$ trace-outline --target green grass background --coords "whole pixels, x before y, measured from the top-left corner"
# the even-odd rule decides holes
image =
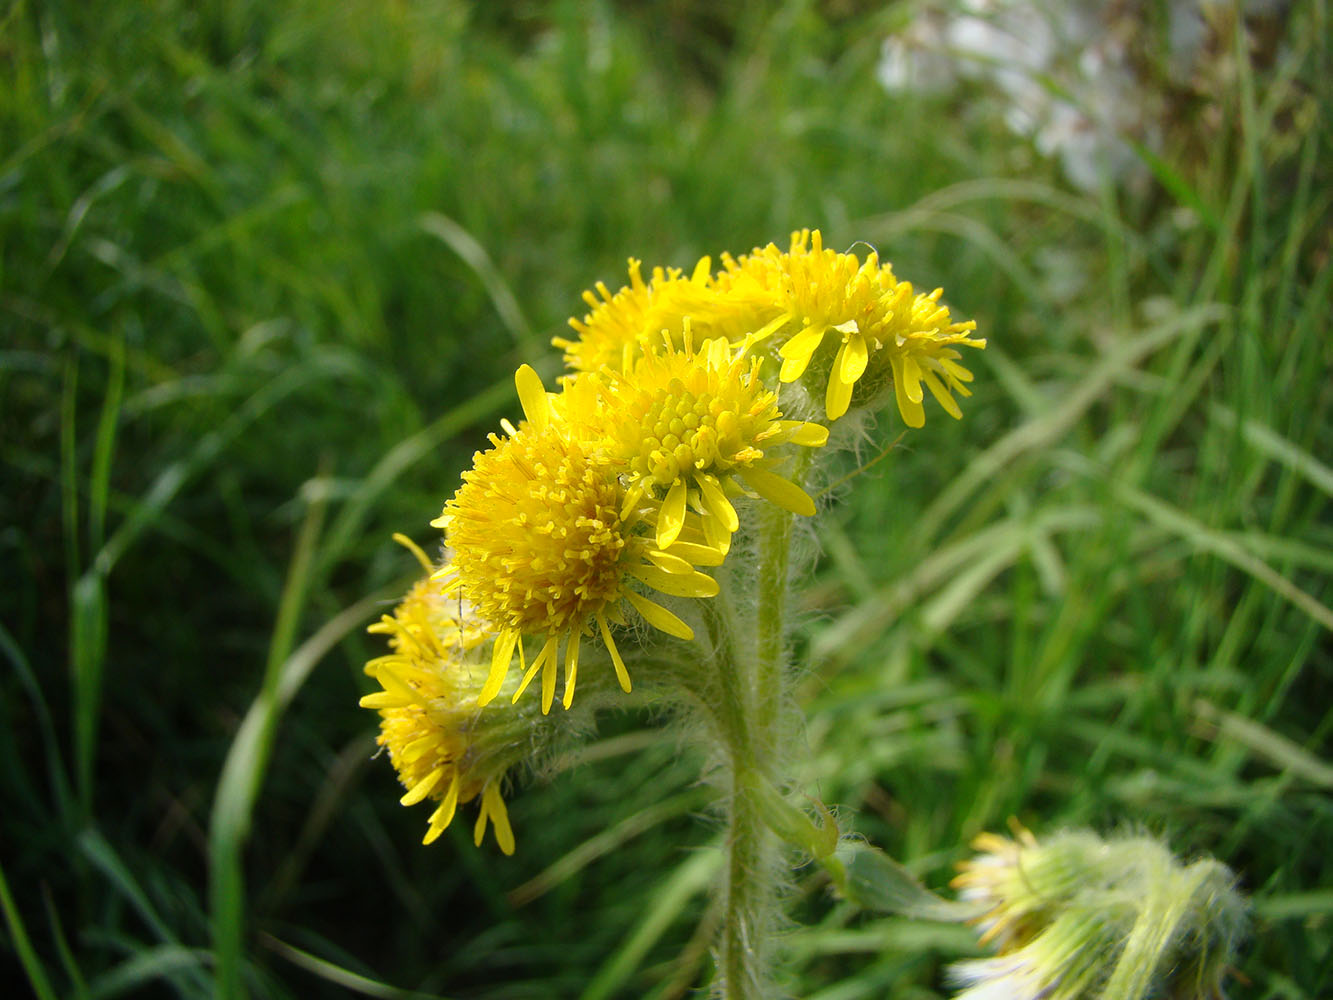
[[[865,4],[255,2],[18,0],[0,12],[0,856],[6,976],[39,997],[207,996],[220,986],[264,996],[677,997],[707,980],[713,825],[695,759],[646,717],[607,716],[594,744],[512,797],[519,853],[509,860],[458,827],[423,849],[424,812],[402,809],[387,761],[372,761],[374,716],[356,706],[377,641],[362,630],[409,581],[415,564],[388,537],[436,538],[428,524],[497,419],[518,414],[511,373],[524,360],[552,377],[559,357],[548,345],[594,280],[622,283],[626,256],[680,266],[819,226],[832,247],[869,240],[904,278],[935,287],[990,340],[961,424],[934,410],[926,426],[871,466],[902,426],[887,412],[816,531],[822,560],[803,598],[809,767],[794,778],[937,888],[974,835],[1016,817],[1039,833],[1072,824],[1159,832],[1183,855],[1210,851],[1234,867],[1255,902],[1255,926],[1232,983],[1235,996],[1313,998],[1333,993],[1333,394],[1329,15],[1323,1],[1293,3],[1267,58],[1250,58],[1233,34],[1215,122],[1184,105],[1143,189],[1077,193],[974,93],[929,99],[887,94],[873,77],[882,37],[914,8]],[[966,930],[853,914],[803,870],[786,949],[790,993],[821,1000],[944,995],[942,966],[975,949]]]

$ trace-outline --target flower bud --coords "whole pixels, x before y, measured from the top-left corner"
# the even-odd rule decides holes
[[[979,855],[961,865],[962,872],[953,882],[964,900],[983,904],[987,911],[977,920],[983,942],[997,946],[997,956],[955,964],[951,972],[954,981],[965,988],[957,1000],[1070,1000],[1095,996],[1113,1000],[1165,997],[1181,1000],[1222,997],[1222,982],[1246,921],[1246,903],[1236,889],[1234,876],[1224,865],[1207,857],[1183,866],[1157,841],[1140,835],[1106,840],[1088,832],[1064,832],[1040,843],[1029,831],[1015,826],[1015,840],[985,833],[974,842]]]

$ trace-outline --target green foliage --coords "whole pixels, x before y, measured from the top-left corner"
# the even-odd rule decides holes
[[[941,887],[970,837],[1015,815],[1038,833],[1067,824],[1161,831],[1177,851],[1217,854],[1255,897],[1257,924],[1241,970],[1256,997],[1316,997],[1333,990],[1332,810],[1333,579],[1330,206],[1329,29],[1323,4],[1294,4],[1277,60],[1236,63],[1219,132],[1182,138],[1154,157],[1150,191],[1072,195],[1052,167],[967,102],[886,95],[873,77],[880,39],[903,11],[861,13],[856,4],[706,5],[381,3],[152,3],[10,3],[0,14],[0,543],[0,785],[6,950],[39,996],[210,995],[217,984],[262,995],[680,996],[708,976],[710,823],[694,760],[641,717],[607,715],[597,742],[512,799],[519,854],[506,860],[456,829],[430,849],[373,746],[361,665],[380,648],[361,631],[414,571],[389,534],[434,542],[428,527],[487,429],[518,411],[510,377],[520,360],[553,374],[558,354],[547,345],[596,279],[620,285],[627,255],[676,266],[820,226],[830,247],[868,239],[905,279],[933,288],[991,339],[960,425],[938,414],[906,437],[889,411],[817,526],[822,568],[805,595],[809,771],[792,777],[930,886]],[[797,903],[805,926],[785,938],[794,995],[938,996],[943,965],[971,947],[957,929],[858,917],[810,870]]]

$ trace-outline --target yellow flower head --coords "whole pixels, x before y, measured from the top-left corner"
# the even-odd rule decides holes
[[[662,341],[664,335],[673,346],[682,347],[686,323],[692,323],[695,337],[720,337],[739,342],[771,316],[774,311],[767,295],[728,288],[724,295],[715,286],[711,271],[711,257],[701,258],[688,278],[678,268],[654,268],[648,283],[642,279],[640,260],[629,260],[629,284],[612,294],[603,282],[596,285],[596,294],[586,290],[583,297],[592,310],[582,320],[570,319],[570,326],[580,335],[577,340],[555,337],[551,343],[563,350],[566,364],[576,372],[628,371],[634,360]]]
[[[641,261],[631,258],[629,262],[629,284],[612,295],[604,283],[598,281],[595,292],[585,290],[583,298],[592,310],[581,320],[570,319],[570,325],[579,335],[577,341],[562,337],[553,338],[552,344],[564,351],[566,364],[576,371],[623,370],[648,342],[656,343],[664,331],[678,341],[683,331],[683,317],[705,308],[709,300],[709,258],[702,259],[688,279],[679,268],[654,268],[649,282],[645,283],[641,273]]]
[[[452,821],[458,804],[481,798],[473,836],[479,846],[489,822],[493,824],[497,843],[505,854],[514,853],[514,838],[500,789],[507,764],[485,749],[478,695],[484,678],[485,638],[479,622],[431,577],[416,583],[392,614],[384,616],[368,630],[388,635],[392,652],[369,662],[365,670],[380,682],[382,690],[361,699],[361,706],[378,710],[382,720],[377,743],[385,748],[406,792],[400,800],[406,806],[428,799],[439,803],[431,815],[423,843],[432,843]],[[428,570],[432,569],[427,559],[409,542]]]
[[[908,426],[919,427],[924,423],[922,382],[951,416],[962,416],[952,393],[971,395],[965,384],[973,379],[953,345],[984,348],[986,340],[970,337],[976,322],[951,323],[948,308],[939,304],[941,290],[915,295],[910,283],[899,281],[873,250],[863,263],[857,256],[824,249],[819,230],[793,233],[790,249],[785,254],[772,244],[738,260],[723,257],[724,271],[717,280],[718,288],[753,297],[756,287],[768,290],[779,310],[778,316],[755,333],[755,339],[773,336],[783,362],[779,377],[784,383],[798,380],[813,361],[829,365],[825,405],[829,420],[846,414],[857,381],[878,382],[891,378],[900,412]],[[835,352],[823,347],[830,338],[838,344]]]
[[[538,636],[543,643],[514,696],[515,702],[539,671],[542,675],[542,712],[549,711],[554,693],[560,642],[566,640],[564,706],[571,705],[577,672],[580,637],[597,626],[609,650],[622,687],[630,690],[629,677],[608,628],[608,619],[621,623],[620,602],[625,600],[656,628],[683,639],[693,639],[692,630],[678,617],[629,587],[631,578],[669,595],[706,598],[717,593],[717,583],[680,554],[661,550],[638,530],[644,512],[620,483],[611,464],[568,434],[568,427],[556,417],[535,373],[525,366],[516,376],[528,420],[507,438],[492,437],[494,448],[476,455],[462,485],[433,524],[444,529],[453,556],[439,574],[445,581],[445,592],[465,598],[496,635],[490,674],[478,701],[484,706],[499,693],[515,650],[524,661],[523,636]]]
[[[760,359],[731,348],[723,337],[709,340],[694,354],[688,322],[681,351],[668,342],[663,350],[649,350],[624,373],[608,372],[596,381],[601,391],[570,406],[595,411],[570,416],[598,428],[601,446],[622,471],[626,484],[662,501],[654,514],[657,545],[663,550],[677,541],[685,525],[687,508],[701,511],[706,538],[723,552],[740,523],[728,496],[736,476],[761,496],[789,510],[809,516],[814,513],[814,502],[801,488],[773,472],[766,450],[787,442],[810,446],[824,445],[828,429],[815,423],[781,419],[776,396],[759,377]]]

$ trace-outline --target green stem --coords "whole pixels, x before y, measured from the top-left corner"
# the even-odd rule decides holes
[[[721,995],[729,1000],[751,1000],[765,996],[771,958],[769,940],[780,909],[776,866],[778,846],[775,838],[763,823],[756,809],[754,785],[757,776],[750,770],[733,770],[726,870],[726,896],[719,967],[723,977]]]
[[[767,505],[763,510],[758,543],[758,592],[753,621],[742,621],[724,590],[715,601],[702,602],[713,653],[713,675],[721,690],[711,704],[727,773],[727,855],[722,873],[723,919],[719,944],[717,995],[728,1000],[752,1000],[770,995],[772,933],[781,913],[782,845],[763,818],[763,789],[780,787],[779,760],[786,699],[785,626],[792,514]],[[753,635],[753,646],[744,639]]]
[[[789,594],[793,513],[772,504],[762,506],[759,542],[758,604],[756,622],[757,684],[760,697],[760,729],[772,740],[780,739],[782,709],[787,696],[786,613]],[[812,461],[812,449],[800,448],[791,463],[791,481],[802,487]],[[767,748],[771,755],[779,748],[775,743]]]
[[[722,601],[702,602],[713,651],[713,676],[722,689],[707,704],[713,716],[726,776],[727,835],[721,887],[723,918],[718,945],[716,995],[729,1000],[747,1000],[762,997],[769,978],[769,934],[778,912],[778,844],[759,813],[756,790],[762,764],[761,743],[754,657],[737,656],[737,619],[724,593]]]
[[[760,559],[756,629],[756,681],[759,704],[759,727],[766,735],[773,736],[784,695],[784,675],[785,609],[787,597],[792,514],[773,505],[764,507],[759,537]]]

